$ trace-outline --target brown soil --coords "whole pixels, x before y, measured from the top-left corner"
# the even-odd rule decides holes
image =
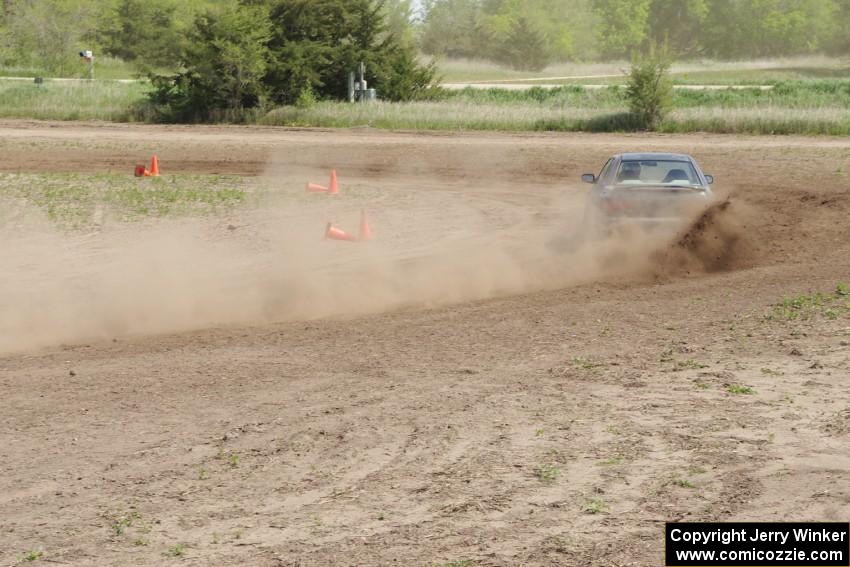
[[[830,292],[850,277],[850,142],[844,139],[783,137],[446,134],[1,122],[0,170],[8,172],[127,171],[156,153],[164,174],[215,172],[265,177],[281,187],[256,210],[236,211],[223,218],[128,226],[117,222],[89,235],[57,235],[29,223],[3,234],[0,312],[0,441],[5,449],[0,471],[0,565],[17,565],[29,551],[43,551],[42,560],[69,565],[439,565],[467,560],[469,565],[661,565],[665,520],[846,520],[850,515],[850,297],[794,321],[764,317],[781,298],[811,291]],[[614,251],[618,265],[601,265],[584,251],[547,252],[551,238],[573,235],[585,190],[573,181],[617,151],[666,150],[692,153],[715,178],[722,200],[666,248],[626,243]],[[355,232],[361,208],[368,208],[375,239],[368,243],[326,242],[320,238],[327,219]],[[325,196],[291,205],[306,180],[321,181],[332,166],[339,171],[343,195],[331,203]],[[753,394],[733,394],[729,386],[749,386]]]

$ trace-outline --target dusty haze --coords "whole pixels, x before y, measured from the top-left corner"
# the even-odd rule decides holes
[[[63,233],[23,202],[10,203],[1,236],[6,244],[0,251],[4,274],[0,288],[0,353],[60,343],[189,330],[218,325],[238,325],[376,312],[410,306],[425,307],[570,285],[615,274],[644,274],[650,267],[650,252],[663,245],[657,236],[634,231],[591,247],[581,245],[579,237],[587,187],[557,188],[527,200],[532,206],[512,207],[510,201],[523,197],[523,187],[487,185],[487,198],[466,196],[448,189],[389,199],[376,197],[374,179],[343,179],[344,194],[334,197],[318,194],[305,201],[300,193],[309,170],[277,171],[266,172],[280,190],[266,198],[264,206],[233,212],[226,218],[182,218],[130,224],[113,221],[108,212],[98,212],[100,228],[86,233]],[[360,210],[365,210],[375,236],[372,241],[355,243],[323,240],[323,229],[328,220],[346,231],[357,233]],[[391,190],[405,188],[405,180],[387,182]]]

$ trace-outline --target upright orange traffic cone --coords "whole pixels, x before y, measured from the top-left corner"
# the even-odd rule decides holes
[[[342,230],[333,226],[330,222],[327,225],[325,233],[325,238],[334,240],[351,241],[356,241],[357,237]]]
[[[330,194],[338,194],[339,190],[336,170],[331,170],[330,182],[328,192]]]
[[[306,190],[309,192],[327,192],[328,188],[324,186],[309,182],[306,185]]]
[[[372,237],[371,229],[367,221],[365,210],[361,210],[360,226],[359,231],[359,240],[370,240]]]
[[[153,155],[151,163],[151,168],[149,174],[151,176],[159,176],[160,174],[157,157],[156,155]]]

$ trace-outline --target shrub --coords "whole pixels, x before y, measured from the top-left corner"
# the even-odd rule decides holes
[[[626,92],[626,96],[630,110],[635,116],[642,127],[648,130],[656,130],[659,126],[664,115],[671,107],[673,94],[672,81],[669,76],[669,70],[672,62],[666,45],[662,47],[651,45],[646,56],[633,56]]]
[[[318,101],[316,96],[311,87],[306,87],[301,90],[295,102],[295,106],[302,109],[308,109],[314,107]]]

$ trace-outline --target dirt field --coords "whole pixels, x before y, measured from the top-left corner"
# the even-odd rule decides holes
[[[92,234],[59,235],[11,223],[0,246],[0,335],[0,447],[0,566],[25,564],[28,558],[62,565],[661,565],[665,520],[849,520],[850,511],[850,296],[835,293],[838,281],[850,282],[850,140],[783,137],[442,134],[0,122],[0,172],[127,172],[156,152],[165,174],[215,173],[257,176],[281,188],[260,203],[217,218],[131,225],[115,222]],[[588,187],[574,182],[582,172],[598,170],[608,155],[630,149],[693,153],[730,202],[678,242],[652,251],[628,242],[602,265],[587,254],[549,250],[547,242],[574,229],[576,211]],[[367,208],[375,238],[369,243],[327,242],[320,237],[328,219],[356,233],[359,210]],[[342,192],[337,200],[302,195],[305,180],[323,181],[330,167],[339,170]]]

